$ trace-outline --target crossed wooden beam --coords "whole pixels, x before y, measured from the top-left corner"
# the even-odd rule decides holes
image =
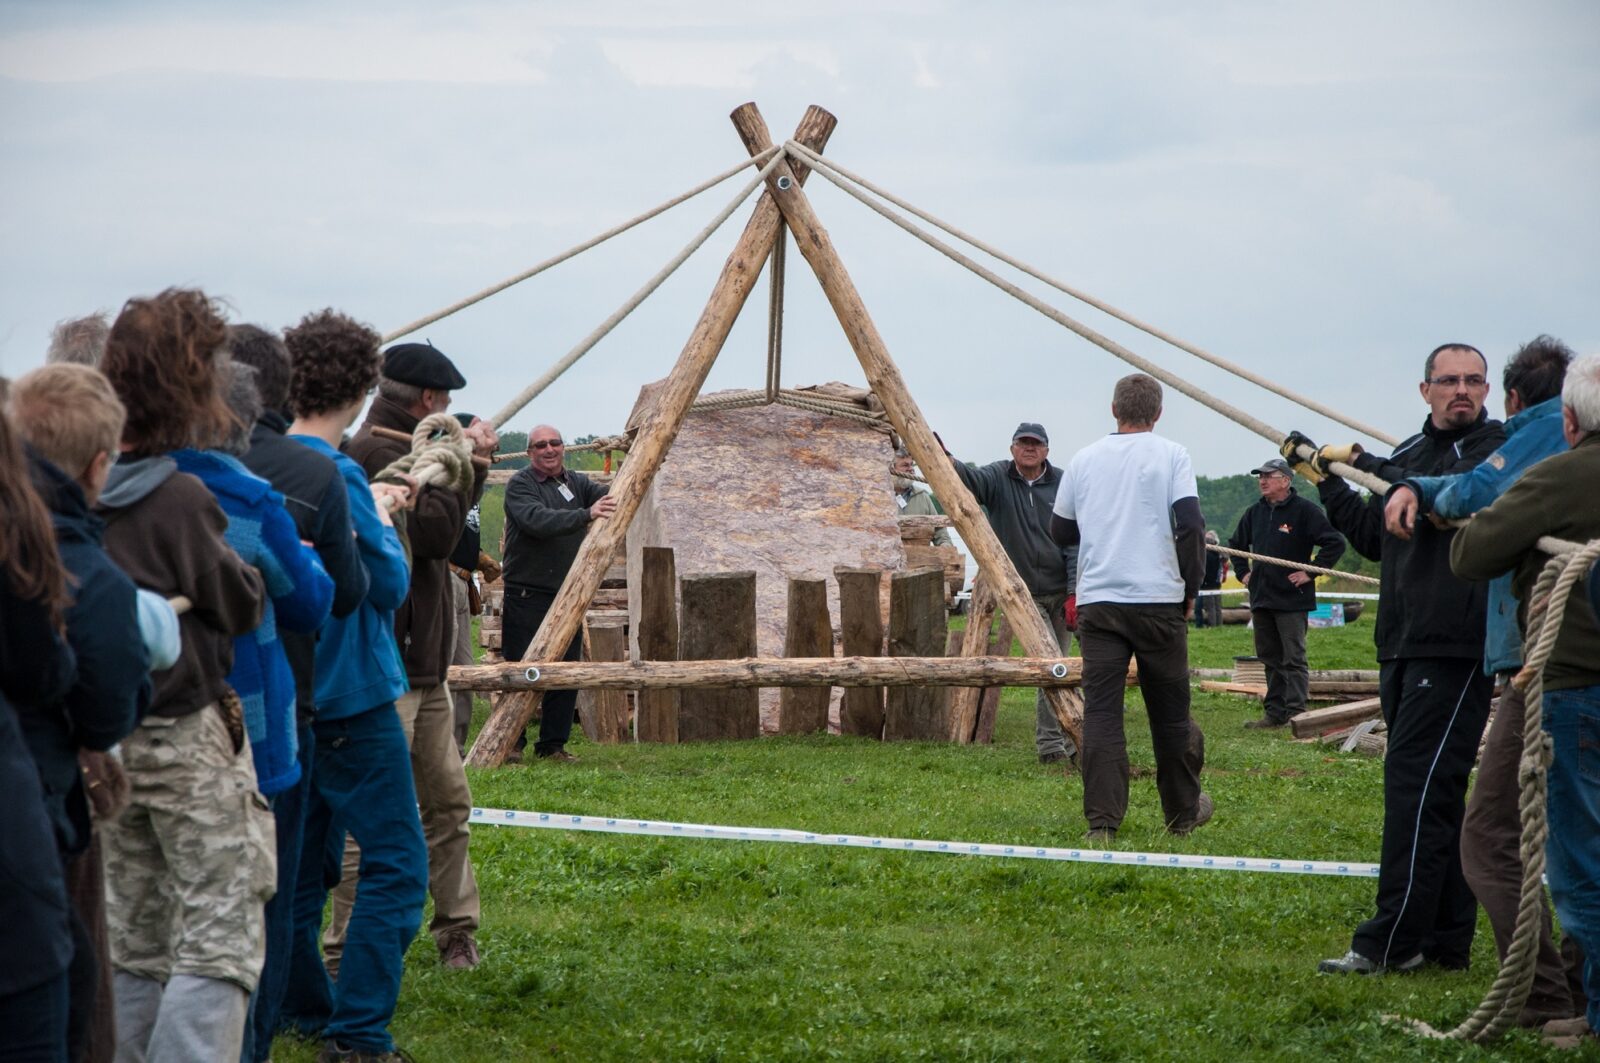
[[[612,517],[592,524],[547,615],[521,659],[526,663],[558,662],[579,630],[585,613],[640,504],[785,227],[823,288],[873,391],[984,572],[989,573],[996,596],[1029,658],[1056,660],[1063,658],[1049,627],[969,491],[959,479],[919,409],[802,187],[810,169],[791,158],[776,165],[694,328],[609,490],[617,505]],[[536,712],[544,692],[517,690],[503,698],[478,735],[466,762],[480,768],[501,765]],[[769,131],[755,103],[746,103],[729,116],[747,150],[754,156],[773,146]],[[821,154],[838,120],[826,110],[811,105],[797,127],[794,140]],[[1065,731],[1081,745],[1081,694],[1070,686],[1044,688]]]

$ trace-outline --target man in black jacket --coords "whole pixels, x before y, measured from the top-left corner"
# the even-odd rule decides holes
[[[529,466],[515,474],[506,488],[502,649],[505,660],[519,661],[545,618],[573,562],[591,521],[608,518],[615,510],[615,501],[600,484],[564,467],[564,443],[560,433],[549,425],[537,425],[528,435]],[[540,735],[534,751],[539,758],[562,762],[578,760],[564,749],[574,720],[576,690],[547,692],[541,703]],[[564,653],[565,660],[578,660],[582,634],[575,635]],[[525,738],[518,738],[518,751],[525,747]]]
[[[1238,557],[1235,571],[1248,589],[1256,654],[1266,667],[1267,683],[1263,718],[1245,723],[1246,728],[1279,729],[1306,707],[1309,685],[1306,645],[1308,614],[1316,605],[1314,580],[1304,571],[1264,563],[1252,569],[1250,559]],[[1234,549],[1329,568],[1343,555],[1344,541],[1317,505],[1299,496],[1292,485],[1292,470],[1280,456],[1253,470],[1262,498],[1245,511],[1228,544]]]
[[[1459,844],[1468,781],[1487,716],[1492,687],[1482,668],[1488,585],[1456,578],[1450,570],[1450,547],[1455,531],[1420,521],[1409,541],[1386,532],[1382,496],[1364,496],[1327,470],[1330,461],[1344,462],[1394,485],[1409,477],[1462,473],[1489,457],[1505,439],[1501,422],[1488,420],[1483,407],[1489,390],[1486,361],[1478,350],[1465,344],[1444,344],[1428,355],[1419,392],[1431,411],[1420,432],[1398,446],[1387,460],[1364,452],[1359,445],[1321,447],[1312,463],[1293,456],[1305,437],[1293,432],[1283,446],[1301,473],[1315,482],[1332,523],[1361,555],[1381,562],[1380,601],[1375,633],[1380,669],[1380,694],[1389,736],[1384,768],[1385,810],[1375,915],[1357,928],[1347,955],[1318,964],[1325,974],[1415,970],[1426,962],[1457,970],[1467,967],[1477,905],[1461,870]]]

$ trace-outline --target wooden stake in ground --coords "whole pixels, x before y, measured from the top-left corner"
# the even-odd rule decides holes
[[[833,656],[833,631],[827,603],[826,580],[790,579],[788,585],[787,614],[784,656],[790,658],[817,658]],[[778,729],[780,734],[827,733],[831,687],[793,688],[780,690]]]
[[[525,662],[558,660],[574,635],[651,482],[765,264],[782,229],[782,217],[769,192],[763,192],[735,248],[729,256],[696,325],[661,390],[611,488],[617,506],[611,518],[592,523],[554,602],[523,656]],[[536,710],[539,693],[508,697],[485,723],[466,760],[476,767],[500,766]],[[817,152],[822,151],[837,121],[822,108],[810,107],[798,127],[794,138]],[[733,113],[746,143],[770,146],[770,136],[755,104],[745,104]],[[803,181],[810,170],[782,166],[787,181]]]
[[[980,703],[978,720],[973,741],[977,743],[992,744],[1002,687],[991,686],[984,689]],[[1014,636],[1009,619],[1002,615],[996,632],[989,645],[988,654],[992,656],[1006,657],[1010,655]]]
[[[912,571],[894,573],[891,580],[891,610],[888,646],[890,657],[924,658],[942,655],[945,649],[947,622],[944,606],[944,580],[942,568],[924,568]],[[947,741],[949,736],[947,689],[928,686],[890,688],[887,693],[884,721],[884,740],[928,740]]]
[[[959,652],[960,657],[978,657],[989,652],[988,646],[992,625],[996,610],[996,601],[986,576],[981,571],[975,579],[967,611],[967,622]],[[949,710],[951,727],[949,740],[962,744],[973,743],[983,691],[975,688],[958,688],[950,692]]]
[[[671,547],[643,547],[640,584],[637,590],[639,604],[637,638],[639,660],[668,661],[677,659],[679,635],[675,557]],[[636,697],[635,737],[638,742],[678,742],[679,696],[675,690],[640,690]]]
[[[756,656],[756,575],[754,570],[683,577],[681,581],[680,662],[729,660]],[[749,688],[698,688],[681,691],[678,726],[680,741],[755,738],[760,736],[759,690]]]
[[[845,656],[880,657],[884,649],[883,619],[880,602],[882,570],[875,568],[835,568],[839,592],[842,651]],[[884,721],[884,690],[880,688],[845,689],[841,705],[840,729],[842,734],[861,735],[877,739],[882,737]]]
[[[996,596],[1010,620],[1027,655],[1041,658],[1062,655],[1049,626],[1040,616],[1027,589],[969,491],[959,479],[912,396],[820,220],[787,163],[781,163],[769,173],[767,185],[798,247],[817,277],[865,373],[871,389],[883,403],[888,416],[982,569],[994,578]],[[1081,712],[1076,703],[1055,689],[1047,694],[1064,730],[1081,748]],[[734,124],[752,155],[766,149],[765,131],[748,123],[739,111],[734,113]]]
[[[626,690],[594,690],[588,711],[592,718],[592,734],[589,727],[584,728],[596,742],[603,743],[620,743],[628,737],[628,699]],[[619,619],[603,622],[592,622],[586,625],[590,660],[597,663],[626,661],[627,657],[626,627]]]

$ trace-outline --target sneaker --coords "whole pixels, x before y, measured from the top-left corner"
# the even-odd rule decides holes
[[[459,930],[447,934],[439,943],[441,962],[448,969],[469,969],[477,967],[481,961],[472,931]]]
[[[356,1048],[349,1048],[334,1040],[329,1040],[324,1042],[317,1056],[317,1063],[413,1063],[411,1056],[397,1049],[386,1051],[372,1051]]]
[[[1202,791],[1198,797],[1193,819],[1187,827],[1169,827],[1168,832],[1176,836],[1186,836],[1210,820],[1214,812],[1214,803],[1207,792]]]
[[[1548,1037],[1579,1036],[1590,1032],[1586,1017],[1581,1016],[1553,1019],[1545,1023],[1542,1028],[1542,1033]]]
[[[559,749],[548,754],[538,754],[538,758],[542,760],[561,763],[575,763],[579,762],[579,758],[563,749]]]
[[[1091,845],[1108,845],[1116,842],[1117,830],[1113,828],[1093,828],[1085,833],[1085,841]]]
[[[1589,1026],[1585,1018],[1581,1017],[1571,1020],[1558,1020],[1545,1025],[1541,1042],[1548,1047],[1566,1050],[1579,1049],[1588,1046],[1592,1047],[1600,1037],[1600,1033]],[[1556,1027],[1560,1032],[1553,1032],[1551,1027]]]
[[[1424,964],[1424,958],[1419,954],[1397,964],[1384,965],[1351,950],[1342,957],[1320,961],[1317,968],[1318,973],[1341,974],[1358,974],[1369,975],[1390,972],[1405,973],[1419,970]]]
[[[1262,718],[1248,721],[1243,724],[1245,729],[1262,730],[1270,730],[1279,729],[1288,726],[1288,720],[1279,720],[1266,716]]]

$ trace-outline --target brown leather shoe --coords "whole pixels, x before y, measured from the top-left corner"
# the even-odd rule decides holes
[[[540,755],[539,759],[559,763],[575,763],[579,762],[579,758],[563,749],[559,749],[549,754]]]
[[[481,961],[472,931],[458,930],[446,935],[439,945],[442,965],[450,969],[471,969],[479,965]]]

